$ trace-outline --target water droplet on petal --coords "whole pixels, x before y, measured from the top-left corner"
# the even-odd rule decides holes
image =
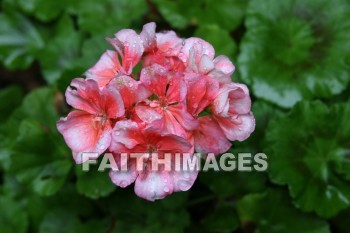
[[[166,192],[166,193],[170,191],[169,187],[165,186],[164,188],[164,192]]]

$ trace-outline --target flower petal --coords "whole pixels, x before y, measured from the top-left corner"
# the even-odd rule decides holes
[[[133,183],[136,179],[138,175],[138,173],[136,169],[136,162],[132,160],[129,159],[128,162],[128,167],[126,171],[122,171],[120,170],[116,171],[110,170],[109,175],[113,183],[122,188],[124,188],[128,186]]]
[[[142,133],[141,135],[140,129],[137,123],[133,121],[129,120],[121,120],[123,121],[118,121],[115,125],[113,129],[112,140],[110,145],[109,150],[115,153],[126,153],[133,152],[132,149],[137,145],[143,142]]]
[[[150,171],[144,176],[138,176],[135,183],[135,193],[140,197],[150,201],[154,201],[158,199],[162,199],[173,192],[174,187],[173,186],[172,180],[168,172],[162,171]]]
[[[97,63],[85,73],[87,79],[91,79],[95,80],[98,84],[99,87],[102,88],[108,84],[120,71],[121,70],[121,66],[118,57],[118,53],[114,51],[108,50],[101,56],[101,57]]]
[[[147,89],[143,83],[132,78],[128,76],[119,76],[115,78],[110,82],[109,86],[116,88],[119,92],[123,100],[124,105],[125,109],[129,109],[135,104],[140,102],[144,100],[151,95],[151,92]]]
[[[249,114],[238,115],[230,117],[221,117],[215,116],[215,120],[216,119],[227,138],[232,141],[239,140],[237,141],[242,141],[248,138],[255,128],[255,121],[254,117],[252,113],[247,113]]]
[[[194,131],[195,147],[196,151],[203,154],[212,153],[216,155],[226,152],[231,146],[231,143],[227,139],[217,122],[212,119],[212,118],[208,116],[204,116],[199,118],[200,125],[198,130]]]
[[[223,55],[219,55],[221,56],[216,57],[213,61],[216,69],[220,71],[229,76],[231,76],[233,73],[235,69],[235,67],[231,61],[230,62],[229,58]]]
[[[157,45],[155,29],[156,29],[156,24],[153,22],[152,22],[144,25],[142,30],[140,34],[140,37],[143,42],[143,45],[146,52],[150,51],[155,50]]]
[[[98,121],[95,116],[92,115],[83,111],[75,110],[68,114],[69,115],[65,118],[60,119],[57,123],[57,127],[58,131],[62,134],[64,138],[66,143],[70,148],[76,156],[84,152],[95,152],[100,155],[108,148],[111,142],[111,134],[112,130],[110,125],[108,121],[105,123]],[[85,162],[81,158],[75,157],[76,162],[79,163]]]
[[[111,44],[111,45],[115,47],[122,59],[122,65],[124,73],[124,74],[129,75],[132,73],[132,70],[140,60],[141,57],[144,51],[143,43],[142,42],[140,37],[136,33],[134,30],[126,29],[122,29],[124,30],[121,30],[115,34],[115,38],[111,39],[107,39]]]

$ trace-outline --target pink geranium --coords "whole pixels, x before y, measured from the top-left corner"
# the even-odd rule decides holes
[[[155,33],[155,23],[149,23],[144,26],[140,34],[128,29],[117,32],[114,38],[107,39],[115,50],[109,50],[104,53],[96,64],[85,73],[86,79],[78,78],[73,80],[66,93],[66,100],[75,110],[57,122],[57,127],[70,148],[77,163],[84,162],[79,155],[84,152],[97,152],[97,156],[105,152],[111,152],[116,162],[113,166],[123,166],[122,154],[127,153],[129,162],[126,171],[111,169],[110,174],[112,182],[123,188],[135,182],[135,194],[150,201],[163,198],[173,192],[189,190],[197,177],[197,171],[179,171],[174,168],[179,162],[173,158],[176,153],[188,153],[192,162],[198,158],[192,152],[222,154],[231,147],[231,141],[243,141],[254,131],[255,123],[251,110],[251,102],[248,89],[244,84],[233,83],[230,79],[235,67],[227,57],[222,55],[215,57],[215,50],[209,43],[199,38],[180,39],[173,31]],[[150,169],[152,163],[163,160],[167,153],[171,156],[171,170],[161,168],[156,171]],[[132,158],[131,153],[138,153],[144,160],[142,170],[137,169],[137,161]],[[135,72],[136,65],[141,66],[141,71]]]

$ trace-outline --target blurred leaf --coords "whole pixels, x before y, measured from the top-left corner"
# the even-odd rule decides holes
[[[77,217],[72,213],[68,211],[61,209],[55,209],[57,210],[50,211],[44,219],[40,227],[39,233],[52,233],[73,232],[77,232],[76,230],[79,226],[80,223]]]
[[[12,149],[11,160],[11,171],[21,183],[28,185],[31,189],[41,195],[45,196],[52,195],[58,191],[63,185],[66,179],[68,173],[71,167],[72,162],[60,154],[63,150],[59,150],[58,145],[55,143],[53,138],[46,133],[36,121],[30,120],[23,120],[19,129],[19,135]]]
[[[204,6],[204,10],[198,9],[198,20],[199,24],[217,24],[222,28],[231,31],[238,27],[242,20],[245,13],[245,9],[249,0],[222,0],[219,2],[215,0],[204,0],[203,2]]]
[[[236,229],[237,229],[239,225],[239,221],[235,212],[235,209],[233,205],[229,203],[225,202],[219,204],[213,212],[203,220],[202,224],[204,225],[205,229],[209,231],[210,232],[215,232],[226,233],[232,232]]]
[[[27,13],[33,15],[40,20],[46,22],[50,21],[58,17],[63,10],[64,10],[66,6],[69,2],[65,0],[55,1],[57,0],[17,0],[18,3],[21,8]]]
[[[32,23],[26,18],[22,15],[17,12],[9,12],[11,13],[3,14],[5,13],[0,14],[0,60],[3,64],[3,65],[9,69],[25,69],[29,67],[33,61],[35,56],[40,50],[44,48],[44,41],[42,37],[38,31]]]
[[[27,232],[28,222],[27,216],[26,214],[18,203],[8,197],[0,196],[0,219],[1,233],[23,233]]]
[[[54,32],[50,39],[50,42],[43,52],[40,54],[39,59],[43,72],[45,80],[50,84],[54,84],[62,77],[62,73],[66,70],[74,67],[74,63],[75,59],[79,56],[80,48],[81,35],[74,29],[72,21],[67,15],[63,15],[57,24],[54,29]]]
[[[224,30],[222,29],[218,26],[213,24],[214,25],[206,25],[200,26],[196,31],[194,36],[199,37],[207,41],[212,44],[215,50],[215,54],[218,55],[225,55],[231,58],[232,59],[236,51],[236,44],[232,37],[230,36],[229,31]]]
[[[150,202],[142,199],[134,195],[133,188],[131,186],[129,190],[123,189],[118,189],[111,195],[105,199],[103,199],[101,205],[104,206],[108,205],[112,215],[114,215],[116,220],[114,233],[121,232],[137,233],[141,232],[148,233],[160,232],[175,233],[182,233],[190,223],[189,215],[183,205],[187,199],[187,195],[185,193],[173,194],[164,199],[154,202]],[[110,205],[110,203],[118,203],[115,205]]]
[[[269,189],[263,194],[251,194],[246,196],[238,202],[238,211],[241,222],[243,224],[243,228],[248,227],[253,223],[256,227],[255,232],[264,233],[281,233],[279,232],[288,233],[329,233],[330,231],[327,222],[312,215],[304,213],[297,209],[289,203],[288,195],[283,191]]]
[[[199,1],[196,0],[194,1],[178,0],[180,1],[162,0],[154,0],[152,1],[156,4],[158,9],[167,22],[171,24],[171,26],[172,26],[179,29],[183,29],[188,25],[190,20],[188,15],[189,15],[188,11],[191,9],[196,9],[198,6]]]
[[[106,50],[110,48],[109,43],[105,39],[105,35],[103,36],[95,36],[89,39],[84,40],[83,47],[82,46],[81,56],[73,61],[70,67],[62,73],[61,77],[58,82],[58,88],[64,93],[68,85],[69,86],[72,79],[77,77],[81,77],[85,71],[86,71],[95,64]]]
[[[238,27],[244,15],[246,6],[247,4],[247,0],[223,0],[219,2],[212,0],[196,0],[192,1],[182,0],[175,1],[169,0],[153,0],[163,17],[174,27],[180,29],[186,28],[189,24],[196,25],[216,24],[221,28],[225,30],[231,31]]]
[[[127,0],[101,0],[97,3],[93,0],[77,0],[72,3],[71,12],[78,15],[78,23],[82,31],[92,33],[90,34],[96,35],[111,36],[119,30],[123,28],[129,28],[132,22],[137,19],[144,15],[147,10],[147,5],[145,0],[135,0],[131,1]]]
[[[58,115],[53,104],[54,93],[53,89],[44,88],[37,89],[26,96],[21,106],[12,117],[12,125],[16,127],[10,130],[17,132],[14,140],[10,149],[10,172],[15,175],[18,180],[34,191],[41,195],[52,195],[60,189],[63,185],[70,169],[72,163],[70,155],[61,137],[56,130],[55,123],[58,118]]]
[[[297,102],[304,99],[323,98],[329,98],[343,91],[350,80],[350,66],[346,64],[347,55],[350,51],[350,24],[349,20],[350,4],[343,0],[336,0],[332,2],[325,0],[288,0],[284,1],[274,0],[261,1],[253,0],[249,4],[246,22],[247,31],[240,46],[241,53],[238,59],[238,67],[244,81],[252,85],[253,93],[258,97],[272,102],[286,108],[290,108]]]
[[[19,109],[20,113],[17,115],[20,115],[20,119],[34,119],[40,123],[43,127],[47,127],[53,131],[56,131],[56,124],[55,124],[59,117],[57,112],[55,108],[55,102],[54,98],[55,92],[53,89],[47,88],[39,88],[27,95],[23,101],[21,108]]]
[[[81,194],[93,199],[97,199],[101,197],[104,197],[108,195],[114,191],[116,187],[112,182],[109,177],[108,172],[100,172],[98,171],[96,166],[91,165],[92,170],[91,168],[89,171],[83,171],[81,166],[76,166],[77,181],[76,185],[77,187],[77,191]]]
[[[226,198],[232,196],[236,197],[244,195],[248,193],[253,193],[263,191],[265,188],[266,177],[263,173],[255,172],[240,172],[236,170],[232,172],[216,172],[212,171],[204,172],[200,173],[199,180],[220,198]],[[237,170],[237,158],[236,156],[236,168]]]
[[[23,93],[20,87],[16,86],[10,86],[0,91],[0,100],[1,104],[0,107],[0,111],[2,114],[0,116],[0,122],[4,122],[10,116],[14,109],[15,109],[19,106],[21,102],[23,97]]]
[[[350,104],[339,104],[328,107],[320,102],[304,102],[296,105],[288,115],[280,117],[271,121],[267,134],[267,139],[269,162],[269,171],[271,178],[275,183],[283,185],[287,184],[291,195],[294,199],[295,204],[306,212],[314,211],[319,215],[325,217],[329,217],[333,216],[343,209],[350,206],[350,188],[349,184],[350,172],[349,158],[350,138]]]

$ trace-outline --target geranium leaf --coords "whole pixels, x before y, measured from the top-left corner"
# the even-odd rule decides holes
[[[280,232],[289,233],[293,233],[297,232],[302,233],[329,233],[330,231],[327,222],[310,214],[304,213],[294,207],[290,202],[287,193],[280,190],[269,189],[264,194],[250,194],[246,196],[238,202],[238,212],[243,228],[250,229],[252,225],[256,227],[254,232],[265,233],[276,233]]]
[[[350,117],[350,104],[339,104],[328,107],[320,102],[304,102],[295,106],[289,115],[274,119],[269,126],[267,134],[267,139],[269,162],[269,172],[272,180],[278,184],[287,184],[296,205],[305,211],[314,211],[319,215],[325,217],[331,217],[350,205],[349,168],[349,152],[350,124],[348,120]]]
[[[241,52],[238,61],[238,68],[244,81],[252,85],[253,92],[257,97],[265,99],[286,108],[290,108],[297,102],[304,99],[312,99],[316,97],[329,98],[343,91],[350,80],[349,66],[346,61],[347,55],[350,51],[350,24],[348,20],[350,4],[343,0],[337,0],[332,3],[326,0],[299,0],[295,1],[289,0],[284,1],[272,0],[264,1],[254,0],[250,2],[245,24],[247,28],[247,32],[240,46]]]

